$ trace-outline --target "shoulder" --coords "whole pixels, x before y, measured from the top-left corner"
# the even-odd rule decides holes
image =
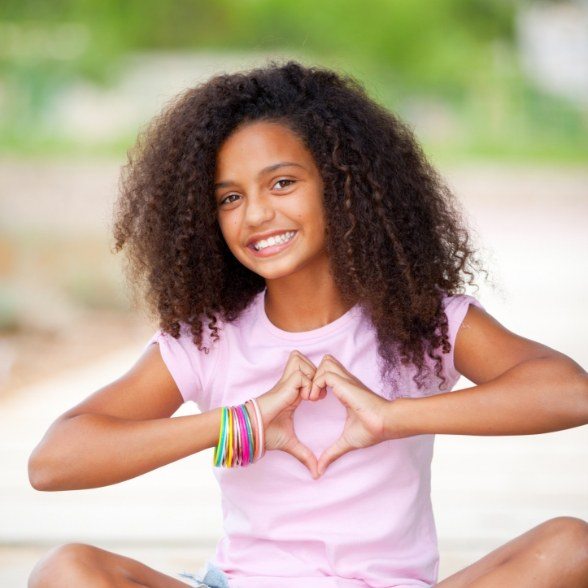
[[[194,342],[189,323],[181,322],[179,336],[175,337],[161,328],[156,331],[145,344],[145,348],[154,343],[158,344],[161,356],[166,366],[176,383],[184,401],[192,400],[198,403],[207,389],[210,378],[221,358],[223,346],[223,332],[224,323],[217,319],[218,338],[213,337],[213,331],[207,323],[203,324],[202,343],[200,347]]]
[[[171,347],[182,350],[187,353],[192,353],[199,352],[198,347],[194,340],[190,324],[181,320],[180,325],[179,333],[177,337],[166,331],[160,328],[154,333],[145,346],[155,342]],[[213,348],[218,346],[218,342],[217,338],[213,337],[213,331],[209,321],[205,320],[202,326],[202,340],[201,347]],[[217,317],[216,325],[219,338],[221,337],[225,326],[223,322]]]
[[[460,377],[461,373],[456,365],[455,346],[458,335],[465,322],[465,318],[468,313],[471,306],[476,307],[476,309],[485,310],[482,304],[476,297],[466,294],[450,294],[444,293],[441,300],[442,304],[442,310],[446,316],[450,349],[448,353],[442,355],[443,365],[443,370],[450,383],[449,388],[452,388]]]
[[[453,367],[458,375],[462,375],[475,384],[481,384],[497,377],[523,361],[548,355],[555,351],[540,343],[513,332],[496,319],[476,298],[468,295],[450,296],[445,305],[449,328],[449,335],[452,348]]]
[[[466,294],[457,294],[451,295],[445,294],[442,299],[442,307],[447,319],[449,330],[450,342],[453,346],[458,331],[471,305],[475,306],[481,310],[485,310],[481,302],[474,296]]]

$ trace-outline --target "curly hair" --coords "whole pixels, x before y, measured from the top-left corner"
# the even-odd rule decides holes
[[[126,248],[125,274],[135,296],[139,291],[152,314],[158,318],[160,329],[177,338],[182,323],[186,324],[199,351],[210,351],[203,344],[203,327],[206,322],[215,341],[219,339],[217,320],[233,322],[265,286],[265,279],[242,265],[231,253],[220,232],[213,190],[217,152],[227,137],[241,124],[259,120],[283,123],[299,136],[314,158],[323,180],[327,248],[336,285],[344,301],[359,301],[375,327],[384,379],[402,364],[417,367],[413,379],[420,390],[431,375],[424,354],[435,361],[435,375],[443,381],[441,354],[450,352],[447,319],[442,309],[442,296],[460,293],[465,284],[464,274],[472,285],[475,269],[482,269],[455,198],[426,158],[409,128],[387,109],[373,101],[355,78],[325,68],[309,67],[292,60],[282,64],[275,61],[248,71],[219,74],[177,96],[141,132],[121,171],[120,194],[114,208],[114,253]]]

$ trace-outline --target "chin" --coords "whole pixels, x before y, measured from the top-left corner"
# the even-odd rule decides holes
[[[285,270],[281,271],[277,270],[272,270],[268,269],[264,271],[260,271],[259,268],[249,268],[254,272],[268,281],[271,281],[287,277],[295,273],[295,270],[289,270],[291,271]]]
[[[248,269],[267,280],[275,280],[289,276],[297,272],[299,268],[298,266],[294,266],[290,263],[278,264],[280,263],[270,263],[266,262],[265,264],[246,264]],[[267,267],[261,267],[265,265]]]

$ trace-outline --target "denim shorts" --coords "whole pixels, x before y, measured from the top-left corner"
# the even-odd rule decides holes
[[[187,581],[189,585],[195,588],[229,588],[228,579],[224,572],[209,562],[206,563],[206,572],[194,574],[184,571],[177,574],[182,580]]]

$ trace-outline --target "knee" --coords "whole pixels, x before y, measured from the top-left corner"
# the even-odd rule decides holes
[[[37,562],[32,570],[28,580],[28,588],[45,588],[62,587],[87,576],[88,571],[97,565],[97,550],[93,546],[80,543],[69,543],[52,548]]]
[[[544,545],[547,552],[559,552],[569,556],[573,555],[583,561],[588,561],[588,523],[582,519],[569,516],[560,516],[546,521],[541,525],[544,538]]]

